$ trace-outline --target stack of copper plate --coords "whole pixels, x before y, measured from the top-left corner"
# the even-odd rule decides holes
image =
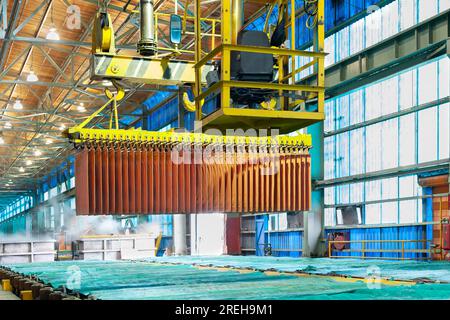
[[[308,147],[297,145],[290,146],[282,145],[275,148],[261,148],[257,145],[247,144],[228,146],[224,144],[209,145],[213,148],[200,144],[188,143],[177,149],[172,143],[85,143],[80,145],[76,157],[75,165],[76,183],[76,211],[80,215],[202,213],[214,212],[227,213],[255,213],[295,211],[307,211],[310,207],[311,180],[310,175],[310,159]]]

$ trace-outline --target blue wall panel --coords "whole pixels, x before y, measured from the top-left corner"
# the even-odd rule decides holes
[[[415,226],[383,227],[352,229],[343,230],[341,229],[336,230],[326,229],[326,239],[328,235],[333,232],[350,232],[350,241],[375,240],[426,240],[427,236],[427,226],[423,225],[419,225]],[[374,250],[375,252],[366,252],[364,256],[372,258],[401,258],[401,252],[377,252],[379,250],[401,250],[403,245],[399,242],[386,242],[384,243],[378,242],[366,243],[365,248],[367,250]],[[350,243],[350,248],[351,252],[346,252],[333,250],[332,255],[337,256],[362,257],[362,253],[357,251],[361,251],[363,247],[361,242]],[[424,242],[404,242],[404,250],[427,249],[427,244]],[[404,257],[410,259],[429,257],[429,254],[417,253],[405,253]]]
[[[296,250],[301,250],[303,247],[303,232],[299,231],[291,231],[289,232],[274,232],[266,233],[266,243],[271,245],[272,251],[272,256],[297,257],[302,257],[302,252]],[[277,251],[277,249],[282,249],[282,251]],[[291,251],[285,249],[290,249],[294,251]]]

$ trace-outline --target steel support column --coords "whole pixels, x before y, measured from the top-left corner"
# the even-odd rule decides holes
[[[324,235],[324,192],[322,188],[311,192],[311,210],[304,213],[303,217],[304,221],[303,246],[302,256],[309,257],[319,255],[322,251],[320,247],[320,240]],[[311,177],[312,181],[324,179],[324,127],[323,120],[307,128],[308,133],[311,134],[314,147],[310,150],[311,158]],[[325,6],[324,1],[319,1],[318,6],[316,30],[313,42],[315,52],[324,52],[325,16]],[[319,86],[325,86],[325,75],[323,74],[324,62],[324,58],[320,58],[318,63],[315,67],[315,73],[318,75],[315,83]],[[317,110],[324,113],[324,94],[322,91],[319,95]]]
[[[184,214],[175,214],[177,215],[173,215],[173,232],[174,254],[177,255],[186,255],[187,253],[187,245],[186,222],[186,215]]]
[[[319,240],[324,238],[324,190],[321,188],[311,191],[311,210],[304,213],[303,217],[304,221],[303,248],[302,256],[308,257],[320,255],[324,251]],[[314,147],[310,150],[311,158],[311,178],[313,183],[324,179],[324,139],[323,135],[324,127],[323,122],[320,122],[308,127],[308,133],[311,134]]]
[[[174,254],[177,255],[187,255],[187,243],[186,220],[186,216],[188,215],[182,214],[173,215],[173,232]],[[184,127],[184,122],[182,101],[180,93],[181,91],[178,94],[178,107],[179,111],[178,126],[180,127]],[[190,214],[189,217],[190,220]]]

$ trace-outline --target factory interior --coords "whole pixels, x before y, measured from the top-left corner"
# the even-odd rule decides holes
[[[374,300],[450,300],[450,151],[450,0],[0,0],[0,306],[3,300]]]

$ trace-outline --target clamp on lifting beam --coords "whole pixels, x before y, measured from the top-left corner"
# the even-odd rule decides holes
[[[142,144],[150,143],[153,144],[167,144],[171,145],[183,143],[206,146],[207,145],[242,145],[265,146],[293,147],[305,149],[310,149],[312,146],[311,136],[307,134],[303,134],[296,136],[267,136],[261,137],[239,136],[227,136],[211,135],[200,133],[178,132],[165,132],[149,131],[138,129],[131,129],[127,130],[121,129],[88,129],[76,127],[69,130],[69,137],[74,144],[80,144],[93,142],[100,143],[121,143],[119,142]]]
[[[113,120],[114,118],[115,128],[117,131],[119,128],[119,123],[117,107],[117,102],[122,100],[125,95],[125,91],[117,82],[113,80],[112,82],[117,91],[116,93],[112,92],[109,88],[105,89],[105,94],[109,100],[105,104],[92,114],[80,124],[72,128],[69,128],[67,132],[67,136],[72,139],[75,137],[79,136],[81,131],[85,130],[84,127],[89,123],[103,111],[106,107],[111,105],[112,108],[111,113],[109,127],[110,130],[113,129]]]

